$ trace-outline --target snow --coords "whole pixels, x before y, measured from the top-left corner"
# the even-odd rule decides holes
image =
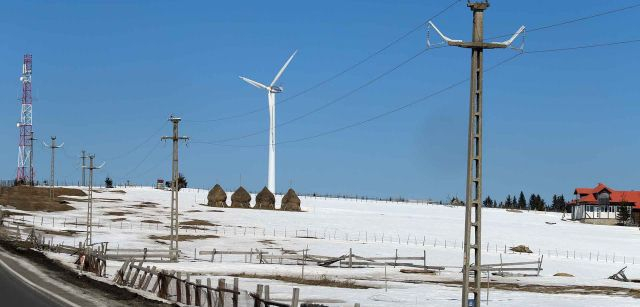
[[[460,286],[439,283],[461,280],[462,249],[460,240],[463,236],[464,208],[438,205],[301,197],[303,212],[291,212],[205,207],[208,190],[184,189],[179,193],[181,221],[204,220],[221,226],[198,226],[201,230],[181,229],[179,233],[196,235],[215,234],[218,238],[179,242],[183,255],[178,263],[158,263],[156,267],[189,272],[200,278],[227,277],[232,274],[244,274],[302,276],[301,266],[289,265],[245,263],[243,256],[224,255],[222,262],[210,262],[210,255],[197,255],[199,251],[264,249],[273,253],[272,248],[295,250],[309,249],[311,254],[337,256],[346,255],[351,247],[354,254],[369,257],[394,255],[397,249],[399,256],[421,256],[426,251],[428,265],[446,266],[446,270],[438,275],[401,274],[397,268],[384,267],[351,269],[329,268],[307,265],[304,269],[305,278],[319,278],[324,275],[331,279],[351,280],[374,288],[358,290],[291,284],[279,281],[241,278],[241,288],[253,291],[257,283],[270,284],[272,297],[290,298],[292,286],[299,287],[303,299],[339,306],[352,306],[356,301],[365,306],[386,306],[393,304],[424,306],[459,306]],[[562,214],[538,212],[511,212],[500,209],[483,209],[483,263],[534,261],[544,256],[541,277],[492,277],[491,282],[521,284],[614,287],[640,289],[640,283],[623,283],[606,278],[625,266],[628,278],[640,278],[640,231],[634,227],[591,225],[562,220]],[[170,192],[150,188],[130,187],[94,192],[94,223],[101,226],[94,229],[93,242],[108,241],[111,248],[169,248],[151,239],[149,235],[168,235]],[[592,305],[608,305],[631,306],[640,303],[623,292],[606,295],[580,294],[576,291],[562,294],[552,294],[491,289],[488,303],[503,306],[582,306],[586,297]],[[76,217],[81,224],[86,218],[86,202],[79,197],[79,201],[69,204],[78,209],[64,212],[39,212],[33,217],[24,217],[27,223],[35,222],[39,229],[69,229],[83,231],[85,226],[75,226]],[[47,235],[47,239],[76,245],[85,238],[82,232],[74,237]],[[510,252],[507,248],[521,244],[529,246],[534,254],[518,254]],[[121,262],[109,261],[108,273],[112,274],[121,266]],[[157,207],[135,207],[143,202],[158,203]],[[558,272],[570,273],[576,277],[553,277]],[[162,224],[140,223],[144,220],[156,220]],[[114,211],[125,212],[123,216],[107,215]],[[114,218],[127,218],[121,222],[113,222]]]

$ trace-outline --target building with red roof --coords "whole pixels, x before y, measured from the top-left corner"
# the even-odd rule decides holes
[[[587,222],[593,222],[607,224],[616,222],[617,216],[623,206],[627,208],[631,214],[631,222],[637,224],[640,219],[640,191],[623,191],[615,190],[599,182],[595,188],[576,188],[574,192],[575,199],[568,203],[571,209],[571,216],[573,220],[581,220]]]

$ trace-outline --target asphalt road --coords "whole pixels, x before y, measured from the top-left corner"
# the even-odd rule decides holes
[[[46,296],[34,288],[24,282],[13,273],[7,270],[4,266],[0,265],[0,305],[5,306],[32,306],[36,307],[45,306],[65,306],[47,296]]]
[[[94,306],[103,304],[97,304],[91,292],[73,286],[59,279],[52,273],[42,266],[34,264],[30,262],[18,261],[16,257],[4,249],[0,248],[0,306],[73,306]]]

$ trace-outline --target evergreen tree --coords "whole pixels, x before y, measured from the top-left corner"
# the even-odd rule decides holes
[[[110,177],[106,177],[105,182],[105,187],[108,188],[113,188],[113,182],[111,178]]]
[[[536,209],[539,211],[545,211],[546,207],[546,202],[545,204],[544,198],[543,200],[539,194],[537,195],[536,196]]]
[[[525,209],[527,206],[526,200],[523,192],[521,190],[517,203],[517,207],[521,209]]]
[[[630,217],[629,207],[623,203],[620,207],[620,209],[617,215],[617,218],[620,224],[624,225],[626,222]]]
[[[530,199],[529,197],[528,209],[531,210],[536,210],[537,201],[536,196],[535,194],[531,194]]]
[[[179,173],[178,182],[178,187],[177,185],[178,190],[182,189],[187,187],[188,183],[186,179],[182,173]]]
[[[567,208],[565,200],[563,195],[560,195],[558,199],[558,204],[560,211],[565,212],[567,212]]]
[[[508,208],[512,208],[513,204],[511,198],[511,197],[512,196],[508,195],[505,201],[504,206],[504,207]]]

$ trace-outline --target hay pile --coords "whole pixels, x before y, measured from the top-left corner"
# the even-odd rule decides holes
[[[218,184],[216,184],[209,192],[207,197],[209,206],[220,207],[226,207],[226,203],[227,195],[223,188]]]
[[[273,193],[266,187],[265,187],[257,194],[256,199],[256,204],[254,208],[256,209],[273,210],[275,209],[275,197]]]
[[[561,272],[559,272],[555,274],[552,276],[561,277],[574,277],[574,275],[567,273]]]
[[[522,245],[517,245],[519,246],[511,247],[510,250],[512,251],[520,253],[532,253],[528,246]]]
[[[241,186],[232,194],[231,199],[231,207],[234,208],[250,208],[251,195]]]
[[[281,210],[286,211],[301,211],[301,207],[300,206],[301,202],[295,191],[293,189],[289,189],[285,195],[283,197],[281,203]]]

